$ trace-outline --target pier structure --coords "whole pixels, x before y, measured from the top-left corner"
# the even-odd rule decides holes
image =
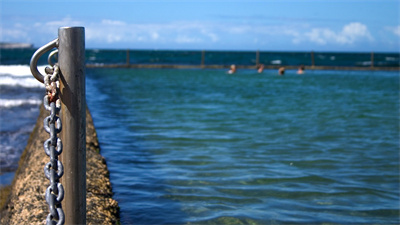
[[[353,66],[329,65],[317,64],[316,56],[322,54],[328,54],[328,53],[304,52],[292,53],[295,54],[306,54],[310,61],[303,64],[295,65],[290,64],[286,65],[279,63],[263,63],[263,59],[262,54],[268,53],[269,55],[274,53],[262,52],[258,51],[254,51],[254,58],[252,58],[253,64],[245,64],[247,65],[236,64],[237,69],[257,69],[259,65],[263,64],[265,69],[277,69],[284,67],[289,70],[298,69],[301,65],[305,67],[306,70],[355,70],[366,71],[370,70],[375,71],[400,71],[400,66],[376,66],[375,53],[371,51],[370,55],[367,60],[366,65],[359,66],[357,65]],[[148,62],[132,63],[132,53],[140,50],[127,50],[126,52],[126,59],[121,61],[120,63],[109,63],[105,62],[95,63],[86,63],[86,68],[132,68],[136,69],[147,68],[156,68],[161,69],[165,68],[174,69],[228,69],[231,64],[235,64],[234,62],[224,63],[218,63],[214,64],[206,63],[206,55],[213,51],[208,52],[204,50],[198,52],[199,58],[198,63],[159,63],[150,61]],[[368,54],[370,53],[358,53],[364,55]],[[238,53],[242,52],[235,52],[232,54]],[[162,51],[159,51],[161,55]]]

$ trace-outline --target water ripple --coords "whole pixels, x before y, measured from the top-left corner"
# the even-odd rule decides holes
[[[94,119],[103,153],[107,160],[116,197],[120,204],[122,224],[298,224],[399,223],[399,164],[398,95],[399,79],[396,74],[381,76],[377,73],[363,72],[352,74],[315,71],[304,76],[293,76],[277,77],[268,72],[263,75],[247,73],[230,77],[218,70],[149,70],[104,69],[89,71],[88,88],[88,103]]]

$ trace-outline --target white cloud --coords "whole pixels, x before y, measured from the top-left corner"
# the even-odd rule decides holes
[[[2,29],[1,33],[2,37],[6,37],[6,40],[17,40],[17,39],[22,37],[26,37],[28,36],[28,32],[24,30],[18,29]]]
[[[31,42],[31,27],[27,26],[23,26],[19,23],[16,23],[10,26],[4,26],[0,28],[0,35],[1,41],[10,42]]]
[[[311,42],[314,42],[318,44],[324,45],[329,41],[335,39],[336,34],[332,31],[330,29],[326,29],[314,28],[309,32],[305,33],[305,36],[308,37]]]
[[[396,27],[393,29],[394,34],[395,34],[400,37],[400,25]]]
[[[106,25],[118,26],[122,26],[126,25],[126,23],[122,21],[110,20],[105,19],[101,21],[101,24]]]
[[[207,37],[212,41],[210,42],[217,42],[219,40],[219,36],[212,31],[211,31],[208,29],[203,28],[202,30],[201,28],[201,34]]]
[[[285,26],[271,25],[261,25],[237,24],[233,26],[226,24],[179,21],[167,23],[155,23],[143,24],[127,23],[123,21],[111,20],[104,19],[99,23],[86,24],[86,37],[88,42],[122,43],[152,43],[157,44],[157,42],[186,44],[189,43],[205,43],[209,42],[216,43],[221,41],[221,37],[225,37],[224,42],[229,41],[228,37],[233,34],[237,41],[241,35],[256,37],[262,37],[273,39],[279,37],[279,39],[286,38],[292,39],[292,43],[298,44],[305,41],[315,43],[320,45],[335,44],[352,44],[359,40],[367,39],[372,41],[372,37],[365,25],[357,22],[346,24],[340,31],[336,32],[329,28],[313,28],[306,25],[289,25]],[[59,22],[70,22],[79,23],[68,17]]]
[[[210,32],[211,33],[205,33],[206,36],[210,37],[211,41],[213,42],[217,42],[219,39],[218,35],[215,34]]]
[[[160,36],[157,32],[151,32],[151,34],[150,35],[152,40],[158,40]]]
[[[368,29],[366,25],[361,23],[355,22],[354,23],[350,23],[344,26],[340,32],[336,32],[328,28],[312,28],[311,31],[304,33],[304,37],[310,41],[321,45],[332,44],[353,44],[360,40],[368,40],[372,42],[373,38]],[[297,42],[300,42],[299,39],[296,39]]]
[[[386,27],[386,31],[387,30],[391,32],[397,36],[399,36],[400,38],[400,25],[393,27]]]
[[[309,24],[304,23],[276,24],[249,23],[243,24],[219,23],[192,21],[177,21],[165,23],[161,22],[157,23],[129,23],[125,21],[105,19],[92,22],[83,22],[68,16],[59,20],[44,22],[37,21],[33,22],[31,26],[23,26],[17,23],[11,26],[6,27],[2,27],[2,41],[18,40],[35,41],[35,45],[41,45],[51,40],[56,37],[58,28],[64,26],[85,26],[86,46],[100,46],[103,44],[107,44],[111,45],[116,44],[126,45],[139,44],[136,46],[152,46],[156,47],[159,45],[200,43],[208,45],[212,44],[218,47],[218,44],[237,46],[241,46],[250,43],[257,43],[253,46],[273,46],[278,44],[290,46],[294,44],[298,46],[303,43],[314,43],[320,45],[328,45],[332,44],[341,45],[347,45],[354,44],[360,41],[372,41],[373,39],[366,25],[356,22],[345,24],[342,28],[337,30],[327,27],[313,27]],[[386,29],[399,36],[400,36],[400,26],[388,28]]]
[[[78,26],[83,26],[83,22],[76,20],[73,19],[69,16],[66,17],[60,20],[52,21],[44,23],[43,25],[39,23],[36,24],[37,27],[42,27],[40,28],[45,29],[51,32],[54,32],[54,30],[58,30],[58,28],[67,26],[71,27]]]
[[[347,44],[351,44],[360,39],[366,39],[372,41],[373,39],[366,25],[363,24],[358,22],[354,22],[349,24],[345,26],[344,27],[342,31],[339,35],[338,42],[341,43]]]
[[[187,36],[188,35],[179,35],[175,40],[176,43],[186,44],[189,43],[198,43],[204,41],[200,38]]]
[[[249,32],[250,28],[249,26],[232,26],[227,28],[228,32],[233,33],[235,35],[241,34]]]
[[[122,40],[122,36],[118,35],[110,34],[106,34],[105,36],[107,44],[108,43],[113,43],[118,42]]]
[[[160,23],[137,24],[133,23],[129,24],[122,21],[102,20],[101,24],[93,23],[86,25],[86,38],[87,42],[93,41],[95,42],[118,43],[133,43],[137,42],[144,43],[163,43],[167,42],[178,43],[186,43],[215,42],[219,40],[218,36],[210,26],[196,22],[182,22]]]

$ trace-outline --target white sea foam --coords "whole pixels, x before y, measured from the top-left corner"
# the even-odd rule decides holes
[[[372,62],[370,61],[362,61],[364,62],[360,62],[356,63],[356,64],[364,66],[368,66],[371,65]]]
[[[279,65],[283,62],[280,60],[273,60],[272,59],[271,64],[275,65]]]
[[[43,102],[39,99],[0,99],[0,108],[7,108],[18,107],[24,105],[39,105]]]
[[[31,73],[29,65],[0,65],[0,76],[8,75],[17,76],[33,76]],[[45,73],[44,70],[46,66],[39,66],[38,68],[39,72],[40,72],[43,74]]]
[[[400,60],[396,57],[385,57],[385,60],[388,61],[397,61]]]
[[[0,85],[13,86],[18,86],[28,88],[44,88],[44,87],[43,83],[40,82],[35,79],[34,77],[30,78],[31,77],[24,78],[20,78],[9,76],[5,76],[1,77],[0,75]]]
[[[0,65],[0,85],[13,86],[17,86],[29,88],[44,88],[44,85],[40,82],[36,80],[31,73],[30,68],[28,65]],[[44,71],[45,66],[42,66],[38,67],[39,72],[40,71]]]

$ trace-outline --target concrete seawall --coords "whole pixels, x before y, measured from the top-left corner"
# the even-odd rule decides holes
[[[43,120],[49,114],[42,106],[37,120],[36,125],[31,134],[27,145],[19,161],[19,166],[9,192],[7,194],[4,188],[1,192],[2,196],[8,195],[7,202],[2,206],[0,224],[45,224],[46,218],[49,211],[44,194],[49,184],[49,180],[44,175],[44,166],[50,159],[45,153],[43,147],[43,142],[49,138],[49,134],[44,131],[43,126]],[[119,224],[119,208],[118,203],[111,197],[113,196],[111,184],[109,178],[109,172],[105,160],[100,154],[100,149],[95,128],[89,110],[87,110],[86,115],[86,165],[87,169],[86,174],[86,198],[87,224]]]

